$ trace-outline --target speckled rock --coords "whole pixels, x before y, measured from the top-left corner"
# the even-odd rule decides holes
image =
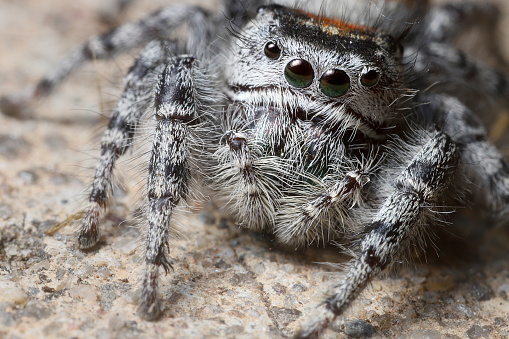
[[[484,326],[476,325],[472,325],[466,332],[467,337],[471,339],[478,338],[488,338],[490,334],[490,331],[488,327]]]
[[[8,302],[20,305],[26,303],[28,299],[28,295],[27,294],[21,287],[15,286],[0,286],[0,302]]]

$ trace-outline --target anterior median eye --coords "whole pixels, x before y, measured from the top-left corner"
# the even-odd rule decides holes
[[[289,84],[295,87],[304,88],[310,86],[313,80],[314,74],[313,68],[310,63],[305,60],[301,59],[295,59],[290,61],[285,68],[284,73],[286,79]]]
[[[333,69],[325,72],[322,76],[320,80],[320,88],[322,92],[326,95],[330,97],[338,97],[343,95],[347,92],[350,87],[350,79],[346,72],[342,70]]]
[[[373,86],[377,84],[380,78],[380,72],[376,70],[373,69],[369,70],[365,69],[367,70],[364,70],[361,76],[360,81],[361,85],[366,86],[364,87],[369,87]]]
[[[281,54],[281,50],[277,44],[273,42],[268,42],[265,46],[264,51],[265,55],[270,59],[272,59],[274,60],[279,58]]]

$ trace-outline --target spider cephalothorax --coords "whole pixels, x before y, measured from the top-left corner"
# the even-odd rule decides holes
[[[459,27],[483,16],[481,29],[492,31],[497,14],[492,7],[466,1],[434,7],[423,1],[311,1],[297,6],[265,5],[247,13],[239,1],[230,0],[216,17],[199,8],[184,5],[167,7],[136,23],[128,24],[86,43],[27,94],[2,99],[3,111],[15,112],[30,100],[47,93],[85,60],[108,57],[135,46],[147,45],[127,74],[125,88],[102,140],[101,153],[89,196],[89,203],[78,236],[79,248],[89,248],[98,241],[100,216],[107,205],[114,163],[131,145],[137,127],[146,116],[155,124],[149,163],[145,205],[146,233],[145,251],[146,269],[139,308],[140,317],[154,321],[161,313],[157,289],[160,266],[170,271],[168,241],[172,234],[175,209],[186,207],[196,188],[191,182],[200,181],[212,188],[217,201],[222,201],[244,227],[272,232],[279,242],[299,246],[336,241],[354,255],[345,274],[298,335],[302,337],[317,337],[355,298],[370,281],[410,247],[419,246],[426,239],[424,230],[458,202],[459,193],[467,195],[472,180],[482,187],[490,210],[505,216],[509,206],[509,169],[499,153],[486,138],[486,132],[472,111],[494,102],[506,107],[509,88],[506,76],[476,63],[450,43],[459,35]],[[187,22],[188,33],[183,40],[172,40],[174,29]],[[477,83],[480,89],[472,92],[465,83]],[[493,41],[486,41],[487,48],[494,48]],[[230,24],[229,35],[222,28]]]
[[[235,187],[229,199],[236,201],[238,218],[249,227],[273,227],[280,240],[286,243],[304,245],[316,241],[329,241],[350,231],[350,223],[346,222],[348,208],[360,202],[360,190],[368,181],[382,153],[379,146],[395,128],[403,116],[396,101],[406,92],[400,86],[403,71],[400,49],[391,37],[368,27],[350,25],[341,21],[324,20],[303,12],[278,6],[267,6],[259,9],[257,17],[238,33],[239,39],[233,41],[225,70],[226,86],[225,92],[230,102],[227,114],[231,123],[229,135],[230,147],[219,173],[232,173],[229,179]],[[322,226],[325,221],[328,229],[324,238]]]
[[[277,6],[259,8],[257,17],[240,32],[241,39],[235,41],[232,46],[226,70],[229,96],[234,100],[244,102],[250,105],[270,104],[292,112],[297,120],[322,120],[335,124],[347,125],[346,120],[364,133],[375,136],[388,133],[383,128],[390,124],[395,115],[395,108],[390,104],[402,94],[398,90],[401,80],[402,68],[400,50],[394,40],[389,36],[366,27],[352,26],[340,21],[334,22],[324,21],[299,11]]]

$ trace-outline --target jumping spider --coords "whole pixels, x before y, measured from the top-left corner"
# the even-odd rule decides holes
[[[343,277],[296,336],[317,337],[341,314],[372,279],[412,247],[421,247],[426,237],[426,229],[469,196],[473,182],[482,187],[489,209],[502,217],[507,216],[509,197],[509,168],[495,147],[487,140],[486,131],[473,112],[490,104],[500,110],[508,105],[509,83],[505,76],[472,60],[452,44],[466,25],[475,22],[485,32],[493,32],[498,13],[495,7],[468,1],[434,6],[425,1],[378,1],[298,2],[289,6],[252,1],[250,8],[238,0],[227,0],[223,9],[215,16],[198,7],[180,5],[164,8],[135,23],[129,23],[101,36],[91,38],[24,95],[3,98],[3,111],[15,112],[28,102],[48,94],[72,72],[88,60],[108,58],[135,47],[146,45],[126,76],[124,90],[102,139],[100,156],[89,195],[89,204],[77,237],[80,249],[92,248],[99,239],[99,222],[108,201],[115,161],[130,147],[140,122],[147,116],[155,124],[147,178],[145,212],[146,226],[145,254],[146,268],[138,312],[143,319],[154,320],[161,314],[157,289],[160,270],[170,271],[168,242],[173,230],[171,219],[175,209],[187,205],[195,195],[195,180],[211,187],[217,200],[225,203],[243,227],[272,232],[278,241],[298,247],[319,243],[339,242],[354,255]],[[174,31],[186,23],[188,32],[184,38],[174,36]],[[496,45],[487,39],[485,49]]]

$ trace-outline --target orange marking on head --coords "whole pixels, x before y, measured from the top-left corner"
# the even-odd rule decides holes
[[[343,31],[349,32],[356,31],[370,31],[372,32],[377,31],[371,27],[348,23],[348,22],[338,19],[319,16],[311,13],[306,12],[301,10],[296,10],[299,12],[306,15],[314,20],[320,25],[328,26],[332,26],[337,28]]]

